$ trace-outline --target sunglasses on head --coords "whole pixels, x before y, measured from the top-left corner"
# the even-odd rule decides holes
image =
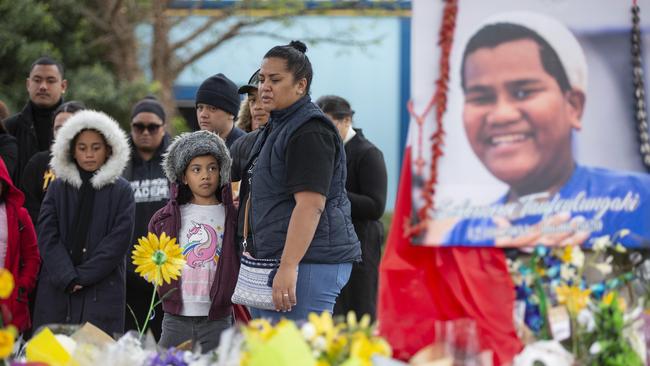
[[[145,128],[150,134],[152,134],[158,131],[162,126],[163,125],[157,124],[150,124],[138,123],[134,123],[133,122],[132,127],[137,133],[144,133]]]

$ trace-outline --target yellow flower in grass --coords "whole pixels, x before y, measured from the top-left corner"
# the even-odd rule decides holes
[[[14,347],[15,331],[16,330],[12,331],[12,329],[5,328],[0,330],[0,359],[7,358],[12,352]]]
[[[185,262],[181,248],[176,242],[176,238],[171,238],[164,233],[159,237],[152,233],[148,233],[148,237],[142,237],[138,239],[138,245],[135,245],[132,255],[133,263],[136,267],[135,271],[148,281],[158,286],[162,285],[164,280],[165,284],[177,279]]]
[[[13,290],[15,285],[13,276],[10,271],[4,268],[0,268],[0,299],[5,299],[9,298]]]
[[[578,286],[571,286],[563,285],[556,288],[556,292],[559,304],[566,305],[568,312],[575,316],[583,309],[586,307],[591,293],[590,289],[581,290]]]

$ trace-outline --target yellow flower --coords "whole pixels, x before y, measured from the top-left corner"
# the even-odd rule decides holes
[[[354,311],[349,311],[347,315],[347,325],[348,329],[353,330],[359,329],[362,330],[368,330],[370,323],[370,315],[368,314],[363,315],[360,321],[358,321],[356,315]]]
[[[575,316],[579,312],[586,307],[591,291],[590,289],[581,290],[578,286],[571,286],[563,285],[556,288],[556,292],[559,303],[567,306],[569,313]]]
[[[331,314],[325,311],[319,316],[315,313],[311,313],[308,315],[308,319],[311,324],[313,324],[316,330],[316,334],[327,334],[333,332],[334,328],[334,323]]]
[[[260,318],[258,319],[254,319],[249,322],[247,326],[248,334],[257,338],[263,341],[267,341],[275,334],[275,330],[268,320]]]
[[[602,302],[603,304],[610,307],[615,298],[616,299],[618,307],[621,312],[625,312],[627,307],[624,299],[619,297],[617,293],[615,292],[609,292],[603,297]]]
[[[133,263],[136,267],[135,271],[148,281],[158,286],[163,285],[163,280],[167,283],[177,279],[185,262],[180,246],[176,242],[176,238],[171,238],[163,232],[159,238],[154,233],[148,233],[148,237],[142,237],[138,239],[139,245],[135,245],[132,255]]]
[[[353,336],[353,338],[350,350],[350,354],[351,358],[356,358],[362,366],[371,366],[372,364],[371,358],[374,354],[389,357],[391,356],[391,350],[389,345],[381,338],[368,338],[363,332],[356,332]]]
[[[568,246],[563,249],[562,257],[562,261],[565,263],[570,263],[572,259],[573,248],[572,246]]]
[[[15,337],[13,332],[9,329],[0,329],[0,359],[6,358],[12,353],[14,345],[14,339]]]
[[[0,299],[5,299],[9,298],[14,288],[14,280],[13,276],[10,271],[4,268],[0,268]]]

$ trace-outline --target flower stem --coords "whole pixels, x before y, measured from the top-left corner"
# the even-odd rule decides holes
[[[578,333],[577,324],[575,316],[571,314],[569,314],[571,330],[572,346],[572,352],[574,356],[576,359],[580,359],[579,351],[578,346],[578,338],[579,340]]]
[[[140,331],[140,338],[142,339],[143,335],[147,328],[148,323],[151,316],[151,314],[154,308],[154,304],[157,290],[157,285],[154,285],[154,287],[148,312],[146,318],[142,327]]]

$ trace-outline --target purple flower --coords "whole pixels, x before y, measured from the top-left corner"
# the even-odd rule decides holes
[[[151,360],[149,364],[151,366],[185,366],[189,365],[184,361],[183,351],[176,350],[172,348],[161,354],[156,354]]]

